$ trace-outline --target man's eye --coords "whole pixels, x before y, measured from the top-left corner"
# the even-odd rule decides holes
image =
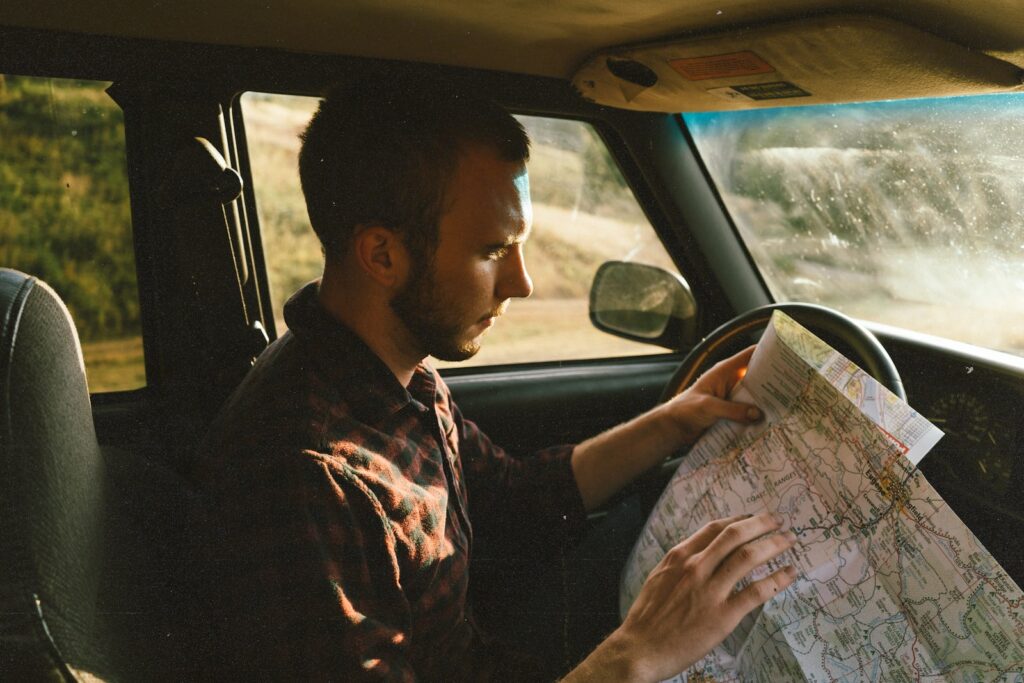
[[[490,260],[498,260],[505,257],[509,251],[507,247],[498,248],[492,249],[487,252],[487,258]]]

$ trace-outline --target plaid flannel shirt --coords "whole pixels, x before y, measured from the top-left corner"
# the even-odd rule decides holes
[[[198,461],[197,477],[212,496],[224,526],[225,542],[216,553],[225,582],[222,628],[243,654],[241,666],[264,676],[324,680],[480,680],[509,675],[505,649],[479,632],[467,602],[468,570],[474,535],[471,519],[499,532],[514,552],[543,556],[582,530],[586,515],[569,464],[572,447],[557,447],[522,458],[510,457],[460,414],[439,374],[422,364],[406,389],[358,337],[329,316],[318,304],[316,282],[297,292],[284,309],[290,330],[266,350],[219,416]]]

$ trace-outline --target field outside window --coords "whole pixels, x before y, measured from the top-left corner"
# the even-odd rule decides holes
[[[139,314],[139,305],[125,161],[124,129],[121,111],[105,92],[109,83],[0,75],[0,216],[0,266],[16,269],[48,282],[67,304],[80,335],[90,391],[99,392],[136,389],[146,384]]]

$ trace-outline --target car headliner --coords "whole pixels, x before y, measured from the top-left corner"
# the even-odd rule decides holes
[[[894,19],[963,46],[1024,67],[1024,4],[1018,0],[877,0],[866,2],[807,0],[611,0],[279,0],[177,0],[173,2],[125,0],[36,0],[0,3],[0,25],[141,38],[283,49],[296,51],[418,61],[567,78],[594,52],[606,48],[670,38],[740,30],[748,26],[836,12],[869,14]]]

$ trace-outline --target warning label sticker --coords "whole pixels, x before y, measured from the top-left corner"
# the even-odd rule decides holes
[[[669,60],[669,64],[686,79],[693,81],[746,76],[775,72],[775,68],[751,51],[745,51],[711,56],[688,58],[682,58]]]
[[[732,86],[732,89],[753,100],[765,100],[804,97],[810,97],[809,93],[791,83],[783,81],[776,82]]]

